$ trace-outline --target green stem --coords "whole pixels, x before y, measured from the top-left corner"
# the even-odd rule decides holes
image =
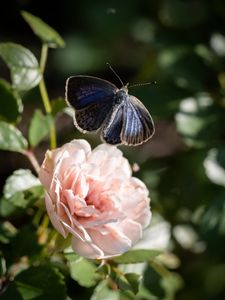
[[[27,157],[31,163],[33,167],[37,174],[39,174],[40,166],[33,152],[31,151],[33,150],[28,150],[25,152],[24,153]]]
[[[44,80],[42,79],[39,84],[39,87],[43,102],[46,112],[46,113],[51,114],[51,110],[52,112],[51,106],[47,92],[47,91]]]
[[[43,76],[46,64],[48,52],[48,46],[45,44],[43,44],[41,53],[40,64],[40,69],[42,73],[42,78],[39,84],[40,93],[41,95],[44,107],[47,114],[51,115],[52,110],[49,98],[44,80]],[[50,128],[50,143],[51,149],[52,149],[56,148],[57,144],[56,139],[56,134],[55,127],[54,123],[53,123]]]
[[[40,66],[41,73],[43,74],[45,69],[47,59],[48,51],[48,46],[47,44],[43,44],[42,47],[41,51]]]

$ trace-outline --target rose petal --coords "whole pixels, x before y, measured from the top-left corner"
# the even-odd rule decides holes
[[[95,245],[96,245],[101,249],[103,250],[106,256],[117,255],[119,255],[127,251],[128,251],[132,244],[131,240],[126,236],[124,235],[119,231],[111,227],[109,233],[104,233],[102,234],[100,230],[94,230],[92,229],[88,230],[90,236]]]
[[[95,244],[91,243],[83,242],[79,239],[78,239],[74,236],[73,235],[72,242],[72,247],[73,249],[78,255],[83,256],[90,259],[100,259],[104,258],[104,252],[98,247]]]
[[[51,221],[56,230],[65,238],[67,237],[68,233],[65,229],[60,221],[59,217],[55,210],[50,197],[46,191],[45,196],[45,198],[46,208]]]

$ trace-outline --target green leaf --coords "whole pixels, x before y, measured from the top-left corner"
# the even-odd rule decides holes
[[[59,113],[64,111],[64,109],[68,107],[64,98],[60,97],[51,101],[52,110],[52,114],[54,117]]]
[[[1,222],[0,227],[0,241],[2,244],[6,244],[10,243],[11,239],[14,237],[17,232],[16,228],[8,221],[4,221],[6,222]]]
[[[198,148],[203,147],[210,145],[218,140],[222,134],[221,123],[223,119],[223,111],[221,108],[217,108],[213,103],[213,100],[208,93],[198,93],[195,98],[190,97],[183,100],[180,104],[180,111],[175,115],[176,121],[177,129],[182,136],[186,144],[190,146]]]
[[[20,117],[23,110],[23,107],[21,99],[18,94],[14,91],[12,89],[10,84],[6,81],[2,79],[0,79],[0,97],[1,101],[0,112],[0,119],[1,119],[8,122],[17,122],[19,117]]]
[[[23,18],[29,25],[35,34],[40,38],[42,42],[48,44],[48,46],[54,48],[58,47],[62,47],[66,46],[64,41],[58,33],[51,27],[39,18],[25,11],[21,12]]]
[[[225,198],[224,192],[220,192],[222,193],[217,193],[213,199],[212,200],[209,206],[205,208],[204,214],[201,216],[200,220],[201,232],[208,243],[206,244],[212,244],[207,246],[209,246],[214,247],[217,253],[219,253],[219,251],[224,251],[217,248],[222,239],[224,240],[225,232],[225,205],[224,196]]]
[[[0,200],[0,215],[3,217],[7,217],[5,218],[12,216],[22,213],[24,205],[25,206],[26,206],[26,202],[24,198],[24,196],[22,192],[18,192],[11,197],[10,198],[6,198],[2,197]]]
[[[21,296],[22,296],[24,300],[27,300],[38,299],[39,296],[42,297],[42,290],[38,288],[25,284],[21,282],[17,282],[16,286],[17,290]]]
[[[69,247],[71,244],[71,235],[68,235],[65,239],[61,234],[57,233],[57,234],[54,247],[55,249],[55,251],[62,251]]]
[[[182,289],[184,285],[183,278],[182,280],[181,276],[175,273],[171,273],[167,276],[162,278],[162,285],[166,292],[167,297],[165,298],[168,299],[175,299],[175,296],[177,291]]]
[[[37,146],[40,141],[47,135],[50,129],[50,127],[53,121],[52,117],[49,115],[43,115],[43,113],[39,110],[35,110],[34,116],[32,118],[30,125],[28,134],[29,138],[29,141],[32,147],[33,147]]]
[[[28,146],[27,140],[23,137],[22,133],[15,127],[12,125],[2,121],[0,121],[0,149],[2,150],[13,151],[17,152],[24,153]]]
[[[209,151],[205,160],[204,161],[204,165],[206,174],[209,179],[214,183],[220,185],[225,186],[225,147],[222,147],[218,148],[214,148]]]
[[[162,284],[162,276],[150,265],[149,265],[144,274],[144,278],[143,283],[146,288],[154,295],[157,296],[157,299],[164,299],[165,295],[165,291]]]
[[[135,294],[137,294],[139,290],[139,286],[141,281],[142,276],[138,274],[134,273],[126,273],[124,276],[127,280],[130,286],[131,291]]]
[[[117,276],[115,279],[115,283],[117,284],[119,290],[124,291],[132,291],[132,289],[128,281],[125,277],[124,275],[119,275],[121,276]]]
[[[38,62],[36,58],[30,50],[18,44],[12,43],[0,43],[0,55],[10,69],[13,86],[15,89],[23,91],[24,90],[29,90],[36,86],[40,81],[42,77],[41,71],[40,71]]]
[[[34,186],[24,191],[24,196],[27,202],[28,202],[28,206],[32,205],[34,203],[41,198],[45,197],[44,196],[44,189],[42,185],[38,186]]]
[[[182,286],[182,281],[179,275],[176,274],[169,271],[162,265],[158,263],[151,261],[145,271],[143,275],[144,276],[143,281],[143,285],[144,289],[149,291],[150,294],[156,296],[158,300],[159,299],[173,299],[174,294],[176,290],[180,289]]]
[[[96,287],[91,298],[89,299],[92,300],[104,299],[111,300],[117,300],[121,299],[118,290],[113,290],[109,288],[106,280],[102,280]],[[125,300],[124,297],[123,299]]]
[[[117,263],[124,264],[136,263],[145,262],[161,254],[161,251],[155,250],[138,249],[136,250],[131,250],[127,252],[120,256],[113,258],[113,261]]]
[[[14,281],[9,284],[8,288],[2,297],[2,300],[11,299],[29,300],[33,299],[40,300],[47,300],[51,299],[58,300],[66,300],[66,289],[63,275],[56,269],[49,265],[44,266],[31,267],[22,272],[14,278]]]
[[[159,66],[162,72],[166,74],[175,84],[181,88],[187,88],[192,91],[197,92],[204,90],[204,86],[205,82],[209,77],[209,72],[213,72],[205,63],[202,57],[195,51],[191,47],[185,46],[173,46],[171,47],[167,47],[159,53],[158,60]]]
[[[5,184],[3,189],[3,193],[5,198],[9,198],[15,194],[15,193],[20,191],[24,191],[35,186],[40,186],[40,182],[38,178],[33,175],[29,169],[19,169],[15,171],[14,171],[12,175],[8,177]]]
[[[10,246],[11,251],[10,255],[10,259],[14,261],[14,262],[19,260],[19,258],[25,256],[29,257],[29,259],[37,259],[41,253],[43,246],[38,243],[38,239],[37,232],[36,228],[33,227],[29,225],[22,228],[21,228],[11,241]]]
[[[76,255],[77,256],[70,256],[69,265],[69,266],[71,277],[79,283],[79,285],[86,287],[90,287],[95,285],[98,278],[98,274],[96,272],[97,268],[95,264],[92,262],[84,258],[80,257]],[[74,259],[71,258],[73,257]]]
[[[14,194],[9,198],[2,197],[0,200],[0,215],[4,217],[15,217],[21,215],[25,213],[27,208],[32,206],[36,201],[43,197],[44,192],[42,186],[36,186],[31,188],[24,191],[19,191]]]
[[[6,263],[5,259],[0,251],[0,276],[1,278],[5,275],[6,271]]]

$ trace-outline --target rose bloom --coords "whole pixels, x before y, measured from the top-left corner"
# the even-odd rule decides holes
[[[58,232],[66,238],[69,233],[72,234],[72,247],[77,254],[89,258],[103,259],[119,255],[129,250],[142,236],[142,230],[150,223],[151,215],[149,204],[148,190],[142,181],[132,176],[131,168],[127,160],[123,157],[122,153],[117,147],[105,144],[101,144],[92,151],[88,142],[84,140],[74,140],[53,151],[48,150],[40,170],[39,177],[46,190],[45,199],[47,211],[53,225]]]

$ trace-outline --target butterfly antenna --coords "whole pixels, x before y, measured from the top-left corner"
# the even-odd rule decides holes
[[[119,76],[112,67],[109,63],[106,63],[106,64],[109,68],[114,74],[118,79],[123,87],[124,87],[124,83],[123,82]]]
[[[156,81],[152,81],[152,82],[143,83],[131,85],[128,87],[130,88],[138,86],[142,86],[154,84],[158,84],[157,83]]]

